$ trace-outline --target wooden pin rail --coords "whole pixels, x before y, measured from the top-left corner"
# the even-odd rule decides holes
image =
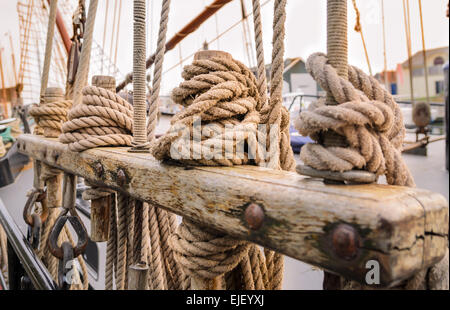
[[[152,203],[163,208],[239,238],[254,242],[305,262],[363,283],[367,272],[366,263],[370,260],[377,260],[380,265],[380,278],[382,286],[392,286],[409,277],[419,270],[432,265],[443,257],[447,247],[448,229],[448,203],[442,195],[419,189],[381,185],[326,185],[321,181],[303,177],[295,173],[271,170],[254,166],[222,167],[188,167],[159,162],[148,154],[129,153],[126,148],[98,148],[79,153],[70,152],[67,147],[54,139],[31,135],[23,135],[18,138],[19,150],[35,159],[104,186],[127,193],[135,198]]]

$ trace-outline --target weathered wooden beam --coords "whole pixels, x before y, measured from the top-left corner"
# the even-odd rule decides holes
[[[150,154],[130,153],[124,148],[100,148],[78,153],[70,152],[66,146],[55,140],[32,135],[23,135],[18,138],[20,151],[36,159],[104,186],[127,193],[137,199],[149,202],[163,208],[239,238],[245,239],[278,251],[292,257],[364,283],[367,270],[366,263],[370,260],[379,261],[381,284],[386,286],[395,284],[416,272],[437,262],[442,258],[447,247],[448,227],[448,203],[443,196],[424,190],[383,185],[326,185],[321,181],[303,177],[295,173],[271,170],[254,166],[222,167],[188,167],[158,162]],[[99,164],[103,167],[101,176],[95,172]],[[263,214],[257,214],[255,205],[262,209]]]

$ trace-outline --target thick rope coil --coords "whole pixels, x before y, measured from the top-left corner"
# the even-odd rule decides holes
[[[182,267],[185,273],[192,277],[211,281],[234,269],[248,252],[249,246],[247,242],[235,239],[229,236],[218,234],[215,232],[210,232],[205,228],[184,218],[182,225],[181,223],[176,232],[169,237],[169,244],[173,249],[175,258]]]
[[[39,105],[35,105],[30,109],[29,113],[35,120],[37,126],[35,128],[35,134],[42,134],[48,137],[58,137],[61,132],[62,123],[66,122],[68,111],[72,105],[72,100],[64,100],[63,89],[51,87],[45,89],[45,93],[43,93],[41,101]]]
[[[116,94],[108,90],[93,86],[88,86],[83,89],[83,102],[70,110],[68,115],[69,121],[64,123],[62,127],[63,133],[60,137],[60,142],[68,144],[71,151],[80,152],[84,150],[101,146],[130,146],[132,141],[131,133],[133,126],[133,106]]]
[[[180,155],[188,157],[179,160],[186,163],[199,165],[228,166],[245,164],[249,162],[248,153],[238,157],[235,152],[238,140],[234,137],[240,137],[249,144],[249,148],[256,148],[256,130],[260,119],[256,107],[260,99],[254,75],[241,63],[235,60],[219,57],[210,59],[196,60],[192,64],[185,67],[182,75],[185,81],[172,91],[172,97],[175,102],[183,105],[187,108],[173,117],[171,129],[168,133],[154,143],[152,150],[153,155],[158,159],[166,159],[171,158],[171,149],[175,144],[183,131],[185,140],[178,140],[180,147],[187,147],[187,152]],[[194,135],[197,130],[200,137],[191,145],[190,138]],[[209,133],[202,129],[208,124]],[[210,158],[205,158],[202,154],[211,154]],[[202,121],[196,124],[196,120],[200,117]],[[228,147],[223,150],[224,144]]]
[[[37,125],[44,130],[44,135],[46,130],[53,130],[57,132],[61,132],[62,127],[62,123],[67,122],[67,114],[72,105],[72,100],[64,100],[56,102],[38,105],[34,105],[29,111],[30,115],[34,118]]]
[[[310,136],[317,141],[321,132],[332,130],[345,137],[349,147],[327,146],[319,144],[308,144],[302,149],[301,160],[307,165],[319,170],[344,171],[355,169],[365,169],[378,175],[386,175],[388,184],[414,186],[414,181],[401,156],[401,149],[405,131],[400,109],[390,94],[373,78],[367,75],[357,68],[349,66],[349,81],[339,77],[335,69],[328,63],[326,55],[317,52],[308,58],[307,65],[307,70],[325,91],[331,94],[339,106],[326,106],[322,100],[311,106],[310,110],[302,112],[296,123],[296,127],[302,135]]]

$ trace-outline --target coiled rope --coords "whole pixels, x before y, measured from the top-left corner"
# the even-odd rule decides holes
[[[59,138],[62,143],[69,144],[70,151],[80,152],[87,149],[102,146],[130,146],[132,141],[131,133],[133,126],[133,106],[119,96],[112,92],[105,89],[93,86],[88,86],[83,89],[82,104],[75,106],[69,111],[68,116],[69,121],[64,123],[62,127],[63,133]]]
[[[302,112],[296,123],[296,127],[302,135],[310,136],[317,141],[321,132],[332,130],[345,137],[349,147],[332,146],[328,147],[318,143],[306,145],[302,150],[300,157],[305,164],[318,170],[347,171],[354,169],[364,169],[379,175],[385,175],[389,184],[398,185],[414,186],[414,181],[401,156],[401,150],[405,132],[402,115],[399,107],[391,96],[374,78],[367,75],[358,68],[350,66],[348,70],[349,82],[339,76],[336,71],[328,62],[326,55],[317,53],[310,56],[307,61],[307,70],[323,89],[327,91],[339,105],[326,107],[323,100],[312,106],[310,110]]]
[[[47,88],[40,105],[36,105],[31,108],[29,112],[31,116],[35,119],[37,126],[43,130],[42,132],[45,137],[58,137],[61,132],[62,124],[63,122],[67,121],[67,114],[72,105],[72,100],[63,100],[63,91],[59,88]]]

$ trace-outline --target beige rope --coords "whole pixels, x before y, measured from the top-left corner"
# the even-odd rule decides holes
[[[34,118],[37,125],[41,129],[40,132],[46,137],[58,137],[61,132],[62,123],[67,121],[67,114],[72,105],[72,100],[64,100],[62,90],[58,88],[47,88],[40,105],[34,105],[29,111],[30,115]]]
[[[117,264],[117,256],[115,255],[117,250],[117,242],[118,244],[117,235],[117,222],[116,205],[111,206],[110,219],[110,231],[109,238],[107,242],[106,252],[105,273],[105,290],[112,290],[113,288],[114,269]]]
[[[345,137],[349,147],[328,147],[317,144],[309,144],[302,148],[301,157],[305,164],[319,170],[346,171],[356,168],[361,169],[363,168],[378,175],[386,175],[389,184],[414,186],[413,179],[401,156],[401,149],[405,131],[401,111],[391,95],[374,79],[355,67],[348,67],[349,82],[337,75],[336,70],[329,64],[326,55],[317,52],[308,58],[307,65],[307,70],[320,85],[325,90],[331,94],[339,106],[325,106],[323,101],[319,102],[309,111],[302,112],[296,124],[298,130],[303,135],[318,139],[318,135],[323,131],[332,130]]]
[[[105,89],[93,86],[88,86],[83,89],[83,99],[82,104],[74,107],[70,110],[68,115],[69,121],[63,124],[62,128],[63,132],[59,139],[63,143],[69,144],[69,149],[76,152],[80,152],[90,148],[102,146],[130,146],[132,141],[131,133],[133,126],[133,106],[119,96],[112,92]]]
[[[148,279],[150,288],[151,286],[153,290],[167,290],[167,281],[166,270],[163,264],[163,256],[161,246],[160,226],[161,226],[162,222],[158,221],[157,214],[157,209],[159,208],[150,205],[148,209],[149,239],[147,239],[150,244],[151,253],[149,253],[149,257],[150,275]]]
[[[56,19],[57,6],[58,0],[51,0],[50,3],[49,18],[47,30],[47,34],[43,69],[41,80],[40,101],[42,104],[44,97],[43,99],[48,83],[49,75],[51,60],[52,51],[54,36],[54,31],[55,27]]]
[[[241,63],[235,60],[218,57],[206,60],[197,60],[184,68],[183,75],[185,81],[181,83],[179,87],[173,90],[172,97],[174,101],[187,107],[172,118],[172,127],[166,135],[156,141],[152,149],[152,154],[158,159],[171,158],[170,151],[173,142],[178,139],[180,132],[187,129],[192,133],[194,129],[193,124],[197,117],[201,116],[201,126],[207,125],[214,131],[216,135],[209,137],[203,132],[200,141],[195,141],[191,146],[188,140],[186,146],[191,157],[179,160],[188,164],[204,165],[223,165],[227,166],[243,164],[249,162],[246,153],[243,159],[235,154],[236,142],[233,134],[242,134],[243,140],[247,141],[256,135],[256,127],[259,122],[259,114],[256,110],[257,103],[260,99],[254,75]],[[222,154],[222,159],[212,156],[214,158],[208,159],[201,157],[207,152],[211,152],[211,148]],[[225,132],[225,127],[232,125],[233,132]],[[222,146],[228,144],[232,146],[223,153]],[[201,127],[194,130],[203,131]]]
[[[89,70],[91,49],[92,49],[94,27],[95,23],[96,15],[98,4],[98,0],[91,0],[89,4],[89,8],[88,15],[86,22],[86,29],[83,38],[83,44],[80,57],[79,66],[77,72],[74,87],[73,108],[82,103],[82,91],[84,87],[87,83]]]
[[[51,0],[50,3],[49,18],[48,22],[46,43],[45,50],[45,55],[43,69],[41,78],[40,101],[40,105],[44,100],[44,95],[47,88],[48,83],[51,60],[52,51],[54,35],[54,31],[56,20],[57,0]],[[36,125],[34,129],[34,134],[39,134],[37,135],[43,134],[43,128],[41,127],[41,123],[37,117],[36,120]],[[37,112],[34,106],[31,110],[31,112],[34,108],[34,112]]]
[[[249,146],[249,151],[258,154],[259,146],[251,143],[251,139],[256,135],[256,125],[260,123],[277,126],[275,131],[277,135],[269,150],[269,167],[293,170],[295,163],[289,141],[289,115],[281,105],[283,64],[285,9],[286,1],[276,1],[275,5],[273,66],[270,103],[266,105],[260,94],[265,93],[264,86],[265,71],[263,58],[259,57],[259,66],[264,75],[259,75],[260,81],[256,82],[254,75],[243,65],[237,61],[226,57],[194,60],[193,64],[185,67],[182,74],[185,81],[171,93],[173,100],[185,106],[185,110],[179,113],[173,118],[171,131],[153,144],[152,153],[158,159],[171,158],[170,149],[180,134],[179,128],[188,127],[190,131],[187,137],[193,137],[195,117],[201,116],[201,126],[207,125],[214,126],[215,135],[202,135],[198,144],[186,146],[192,158],[178,160],[185,163],[199,165],[236,165],[248,163],[248,158],[238,158],[228,155],[219,160],[215,157],[208,159],[201,157],[204,151],[213,147],[223,153],[222,146],[227,139],[232,140],[236,132],[242,131]],[[192,278],[192,287],[211,288],[240,285],[233,282],[234,276],[232,271],[238,264],[243,276],[243,287],[248,289],[281,288],[283,265],[283,257],[270,251],[268,259],[271,268],[269,273],[264,256],[256,246],[244,243],[247,250],[223,254],[228,250],[220,247],[232,245],[235,250],[240,241],[214,241],[214,247],[204,249],[213,242],[214,237],[221,238],[220,234],[210,232],[209,234],[185,219],[176,234],[169,239],[176,258],[186,274]],[[215,256],[220,256],[222,260],[230,259],[230,265],[223,266],[221,262],[214,261]],[[222,132],[226,125],[233,125],[233,135]],[[261,157],[257,156],[255,161],[261,164]],[[254,3],[254,9],[258,9],[258,3]],[[283,154],[280,162],[280,150]],[[233,144],[233,152],[237,145]],[[215,265],[220,266],[215,271]],[[260,14],[256,21],[260,21]],[[259,49],[259,55],[263,50]]]
[[[147,137],[148,141],[153,141],[157,122],[159,99],[160,88],[162,75],[162,71],[165,51],[166,38],[169,12],[170,8],[170,0],[164,0],[162,4],[161,16],[155,61],[154,73],[152,90],[150,98],[149,109],[147,127]]]
[[[254,27],[255,37],[255,45],[257,56],[257,64],[258,68],[257,77],[259,94],[261,99],[262,106],[266,105],[267,99],[267,87],[266,70],[264,56],[264,51],[262,30],[261,11],[260,0],[252,0],[253,8]],[[258,105],[257,109],[260,110],[262,107]]]
[[[220,288],[218,284],[217,278],[232,270],[236,267],[247,252],[249,246],[247,242],[234,239],[226,235],[217,234],[216,232],[210,232],[205,228],[184,218],[183,223],[178,228],[176,233],[171,235],[168,242],[174,251],[175,258],[189,276],[206,282],[209,288]]]
[[[155,208],[156,212],[158,218],[161,250],[161,254],[164,261],[166,275],[167,287],[170,290],[179,290],[184,288],[182,283],[185,276],[175,260],[173,252],[171,248],[169,247],[168,242],[170,235],[176,231],[177,224],[176,223],[176,216],[172,213],[166,211],[159,208]]]
[[[127,226],[127,210],[129,207],[130,198],[126,195],[118,192],[118,201],[117,205],[118,209],[118,213],[117,215],[118,221],[117,234],[118,232],[117,244],[116,249],[117,247],[117,263],[116,288],[119,290],[124,290],[126,286],[127,282],[126,274],[128,266],[127,263],[127,254],[128,249],[132,244],[128,237],[127,230],[131,228]]]

